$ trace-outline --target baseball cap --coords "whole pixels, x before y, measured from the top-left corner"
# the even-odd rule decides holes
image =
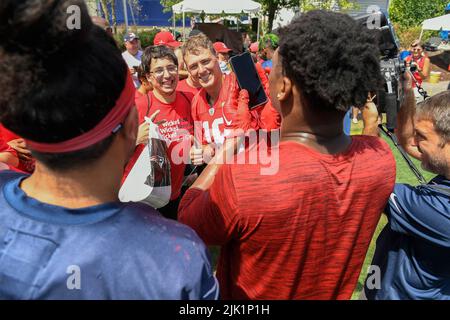
[[[259,44],[258,42],[255,42],[251,44],[249,48],[250,52],[255,53],[257,53],[258,52]]]
[[[134,33],[129,33],[124,37],[124,41],[126,42],[129,41],[133,41],[135,39],[139,39],[139,37]]]
[[[154,38],[154,45],[164,45],[175,48],[180,46],[181,44],[181,42],[176,41],[173,36],[169,31],[162,31],[158,33],[157,33]]]
[[[233,50],[229,49],[223,42],[215,42],[213,45],[214,48],[217,53],[227,53]]]

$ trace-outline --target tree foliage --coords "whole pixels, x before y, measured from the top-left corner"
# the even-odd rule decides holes
[[[406,28],[410,27],[419,26],[424,20],[438,16],[443,15],[445,7],[450,0],[391,0],[389,11],[391,20],[396,23],[402,27]]]
[[[273,22],[278,12],[283,8],[296,8],[303,12],[315,9],[324,9],[329,10],[338,9],[341,11],[345,11],[357,7],[356,0],[253,0],[259,2],[262,6],[262,12],[264,16],[266,16],[268,21],[266,31],[269,32],[273,29]],[[164,11],[166,12],[170,11],[172,6],[177,3],[181,2],[181,0],[160,0],[161,5],[164,7]]]

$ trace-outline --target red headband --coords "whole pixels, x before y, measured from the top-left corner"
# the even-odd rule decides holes
[[[134,104],[135,88],[130,74],[127,72],[126,82],[123,90],[115,105],[107,115],[93,128],[89,131],[82,134],[76,137],[65,141],[54,143],[47,143],[35,142],[30,140],[26,140],[27,147],[32,150],[45,153],[62,153],[75,151],[84,149],[101,141],[117,131]]]

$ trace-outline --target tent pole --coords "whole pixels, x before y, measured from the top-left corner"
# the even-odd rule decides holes
[[[176,22],[175,18],[176,20],[175,12],[173,12],[173,18],[172,16],[173,22],[173,36],[175,37],[176,32],[175,31],[176,26]]]
[[[182,18],[183,20],[183,43],[185,40],[185,11],[183,10]]]
[[[127,11],[126,0],[122,0],[124,13],[125,27],[125,32],[127,35],[128,31],[128,16]]]
[[[257,41],[259,41],[260,35],[260,14],[258,14],[258,18],[257,29]]]
[[[422,28],[419,39],[421,41],[423,34],[424,31],[423,28]]]

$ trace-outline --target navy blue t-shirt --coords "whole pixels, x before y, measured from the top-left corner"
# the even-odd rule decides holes
[[[368,299],[378,299],[382,300],[393,299],[423,299],[450,300],[450,181],[439,175],[427,185],[415,187],[409,185],[397,184],[385,210],[389,221],[377,240],[377,245],[372,265],[378,266],[381,273],[381,287],[376,289],[376,282],[375,273],[370,274],[365,284],[365,294]]]
[[[218,285],[212,271],[206,247],[194,232],[188,227],[174,221],[163,218],[157,211],[143,204],[114,202],[80,209],[70,209],[43,203],[27,196],[19,187],[21,181],[25,176],[16,173],[2,172],[0,176],[0,299],[218,299]]]

